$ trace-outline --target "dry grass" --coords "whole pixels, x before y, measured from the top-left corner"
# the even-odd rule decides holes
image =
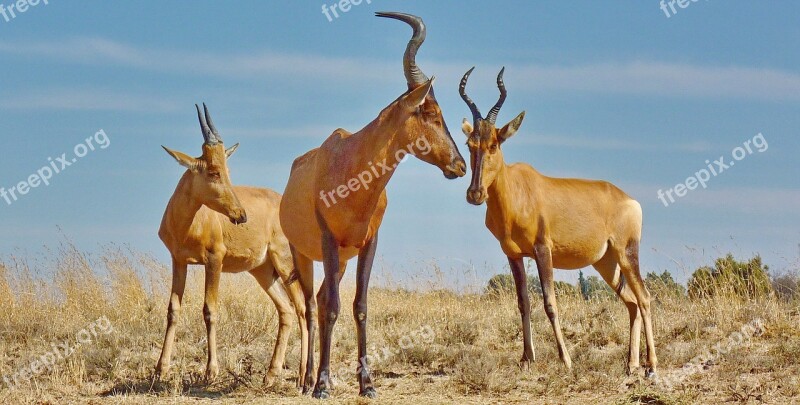
[[[661,293],[654,302],[654,319],[662,374],[675,373],[684,364],[758,318],[765,326],[752,340],[706,362],[704,371],[690,375],[668,390],[638,376],[626,377],[623,370],[628,336],[627,313],[622,304],[613,298],[587,302],[575,296],[559,298],[562,323],[575,366],[570,372],[560,366],[551,329],[537,297],[533,298],[533,326],[537,360],[528,372],[520,372],[517,362],[521,353],[521,333],[515,297],[507,295],[457,294],[444,291],[419,292],[375,288],[370,291],[370,345],[381,403],[607,403],[630,404],[729,403],[800,403],[800,312],[796,303],[770,297],[756,302],[720,297],[709,300],[690,300]],[[155,383],[151,378],[163,336],[170,271],[148,257],[111,247],[99,258],[89,258],[68,245],[47,257],[33,261],[12,257],[0,264],[0,354],[0,374],[9,377],[63,341],[74,340],[77,332],[102,316],[113,325],[113,332],[99,335],[51,368],[11,390],[5,383],[0,390],[0,403],[130,403],[134,404],[220,402],[308,403],[293,387],[300,346],[293,340],[283,381],[270,389],[261,386],[277,327],[277,317],[271,303],[248,275],[224,276],[219,329],[221,378],[212,385],[204,384],[201,377],[205,360],[205,333],[202,318],[202,271],[192,271],[181,317],[171,381]],[[352,375],[347,375],[355,355],[355,330],[347,311],[337,326],[333,352],[337,386],[331,403],[367,403],[357,398],[357,386]],[[353,289],[343,286],[343,302],[352,301]],[[35,269],[49,269],[46,277]]]

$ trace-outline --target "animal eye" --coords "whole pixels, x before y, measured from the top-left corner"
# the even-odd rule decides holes
[[[498,149],[498,148],[497,144],[494,144],[489,147],[491,153],[496,153]]]
[[[210,178],[215,179],[219,179],[220,177],[220,173],[218,172],[209,172],[208,175]]]

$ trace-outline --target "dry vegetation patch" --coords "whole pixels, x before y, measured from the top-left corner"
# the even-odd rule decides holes
[[[628,332],[627,310],[615,297],[604,295],[589,300],[570,292],[558,296],[562,323],[574,366],[569,372],[560,365],[551,328],[534,292],[532,326],[537,359],[525,373],[517,365],[522,351],[521,330],[515,295],[504,292],[461,294],[445,291],[416,292],[399,289],[373,288],[370,292],[370,351],[381,403],[606,403],[631,404],[732,403],[793,403],[799,401],[800,312],[797,302],[773,293],[744,299],[720,293],[691,299],[654,288],[654,322],[662,376],[677,373],[687,363],[759,318],[763,327],[749,339],[704,362],[700,370],[681,376],[669,389],[639,376],[625,376],[624,369]],[[74,340],[77,332],[104,316],[114,328],[109,334],[99,334],[48,369],[38,370],[29,380],[17,375],[18,384],[4,383],[0,391],[0,403],[157,403],[168,399],[170,403],[225,402],[304,403],[309,400],[296,392],[294,379],[299,359],[297,333],[292,336],[284,378],[271,388],[261,386],[277,328],[277,314],[266,296],[248,274],[222,277],[219,335],[221,377],[214,384],[204,384],[202,374],[205,361],[205,332],[202,320],[202,271],[192,271],[181,317],[171,379],[157,383],[151,378],[163,338],[170,271],[152,258],[117,247],[109,247],[101,257],[90,257],[67,245],[48,257],[33,259],[10,257],[0,262],[0,374],[10,378],[62,342]],[[356,356],[355,327],[346,314],[336,327],[332,361],[336,387],[332,403],[368,403],[358,399],[352,364]],[[353,289],[343,285],[343,303],[353,300]]]

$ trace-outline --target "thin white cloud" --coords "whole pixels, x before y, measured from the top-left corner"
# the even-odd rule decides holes
[[[232,128],[225,131],[227,136],[243,138],[313,138],[323,140],[333,133],[337,127],[334,125],[310,125],[284,128]]]
[[[111,111],[134,112],[170,112],[178,110],[178,104],[159,97],[144,96],[105,91],[97,91],[81,89],[59,89],[50,92],[7,97],[0,99],[0,109],[13,110],[57,110],[80,111]]]
[[[384,81],[386,77],[399,75],[398,60],[385,61],[257,50],[241,54],[218,52],[202,52],[144,48],[99,38],[78,38],[59,42],[20,43],[0,41],[0,54],[38,57],[85,65],[109,65],[151,71],[209,76],[228,79],[264,79],[272,78],[290,81],[323,81],[327,83]],[[507,82],[513,82],[518,91],[538,92],[543,91],[563,91],[696,98],[729,98],[768,101],[800,101],[800,74],[776,69],[741,66],[704,66],[646,61],[627,61],[566,66],[520,64],[507,66]],[[459,79],[470,63],[455,62],[437,63],[429,59],[424,62],[426,71],[451,81]],[[474,87],[485,89],[493,85],[493,80],[482,80],[497,67],[480,67],[474,78]]]
[[[664,207],[662,202],[658,198],[657,191],[667,189],[672,186],[645,184],[619,184],[623,189],[641,202],[653,203],[666,210],[680,209],[687,207],[718,212],[735,213],[756,216],[768,216],[783,215],[787,218],[798,218],[798,212],[796,207],[800,206],[800,189],[776,188],[738,187],[728,188],[718,188],[711,185],[706,189],[699,188],[688,192],[686,196],[679,198],[668,207]]]
[[[661,144],[656,144],[598,137],[566,136],[562,135],[540,134],[530,134],[532,135],[515,141],[521,144],[526,144],[558,147],[577,148],[593,150],[643,151],[669,151],[690,152],[694,153],[699,152],[706,152],[713,149],[713,145],[706,141],[697,141],[685,143]]]
[[[729,210],[747,214],[764,215],[788,214],[793,217],[797,217],[797,208],[800,204],[800,189],[771,189],[749,188],[740,188],[695,190],[682,199],[688,205],[709,209],[720,210],[720,206],[724,206],[726,211]]]
[[[114,65],[143,70],[213,76],[236,79],[282,74],[288,74],[295,78],[305,80],[309,78],[324,79],[336,78],[341,79],[377,79],[385,77],[392,72],[397,73],[397,64],[380,63],[372,61],[311,55],[276,53],[269,51],[256,51],[245,54],[229,54],[140,48],[100,38],[79,38],[57,43],[37,43],[21,45],[9,42],[0,42],[0,53],[51,58],[66,62],[87,65]]]
[[[740,67],[736,66],[720,67],[636,61],[627,63],[610,63],[581,66],[518,66],[517,81],[530,90],[568,90],[609,93],[691,97],[718,97],[765,100],[800,100],[800,77],[797,73],[765,68]]]

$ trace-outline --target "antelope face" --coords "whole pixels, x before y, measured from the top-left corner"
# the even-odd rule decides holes
[[[425,84],[411,91],[404,96],[402,101],[406,109],[410,113],[404,125],[404,130],[409,141],[407,152],[425,162],[440,168],[447,179],[462,177],[466,174],[466,163],[456,145],[446,124],[440,107],[433,93],[432,86],[435,79],[432,79]]]
[[[197,204],[204,205],[211,209],[228,217],[232,223],[237,224],[247,223],[247,214],[233,190],[227,165],[227,159],[239,148],[237,144],[226,150],[223,142],[212,122],[206,107],[204,121],[198,106],[198,114],[205,141],[202,156],[198,158],[191,157],[183,153],[164,148],[177,162],[188,169],[187,175],[190,176],[191,188],[190,199]]]
[[[501,129],[497,129],[493,123],[482,119],[475,127],[465,119],[462,125],[462,129],[468,139],[467,143],[470,153],[470,165],[472,172],[471,184],[467,192],[467,201],[474,205],[481,205],[488,199],[488,189],[494,182],[498,172],[505,163],[501,149],[502,143],[515,133],[521,124],[525,113],[523,112],[513,121]]]
[[[495,123],[507,95],[503,79],[503,69],[498,76],[498,84],[501,94],[500,99],[484,119],[475,103],[468,97],[465,90],[468,79],[474,68],[472,68],[463,77],[460,88],[460,94],[469,107],[473,115],[473,125],[465,118],[462,124],[462,130],[468,139],[467,144],[470,151],[470,159],[472,174],[471,183],[466,196],[468,202],[474,205],[482,205],[488,198],[488,189],[494,182],[498,173],[505,164],[500,146],[518,131],[524,119],[525,111],[499,130]]]

